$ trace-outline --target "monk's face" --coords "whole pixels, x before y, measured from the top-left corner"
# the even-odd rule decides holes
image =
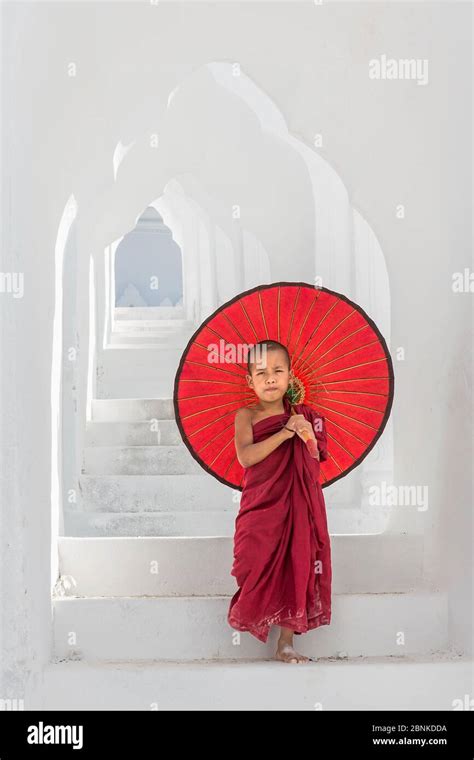
[[[262,354],[264,357],[251,366],[252,371],[251,375],[246,375],[249,386],[253,388],[260,399],[267,402],[276,401],[280,400],[287,390],[289,383],[289,369],[286,354],[280,349],[268,350]]]

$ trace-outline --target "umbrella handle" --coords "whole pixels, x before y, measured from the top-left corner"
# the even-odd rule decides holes
[[[319,460],[319,452],[317,442],[312,438],[307,430],[303,430],[301,434],[299,434],[304,441],[309,454],[314,458]],[[291,408],[291,414],[295,415],[297,414],[292,405]]]

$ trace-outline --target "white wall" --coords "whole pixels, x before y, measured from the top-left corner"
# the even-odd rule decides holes
[[[28,670],[16,667],[19,659],[28,662],[33,674],[50,653],[51,474],[52,470],[51,383],[55,272],[54,249],[63,208],[72,192],[77,202],[78,253],[85,283],[91,255],[106,248],[133,227],[137,216],[175,177],[186,190],[199,185],[201,196],[189,195],[230,238],[229,227],[237,240],[246,228],[272,257],[272,279],[300,279],[314,264],[316,234],[313,185],[304,160],[274,132],[266,135],[255,115],[202,64],[214,61],[240,62],[242,71],[278,105],[290,133],[313,150],[315,133],[324,139],[318,151],[343,180],[351,202],[373,228],[385,256],[391,295],[391,332],[396,378],[393,418],[395,483],[429,485],[430,507],[424,514],[409,509],[399,515],[402,525],[425,534],[425,580],[450,587],[451,639],[464,652],[471,648],[472,582],[471,578],[472,378],[471,295],[452,293],[451,274],[469,265],[469,181],[470,119],[465,117],[470,57],[468,4],[258,4],[250,8],[241,4],[114,4],[4,4],[4,103],[10,103],[2,134],[2,270],[25,273],[25,297],[0,294],[2,355],[1,461],[3,470],[2,571],[3,695],[15,696]],[[430,82],[426,87],[411,81],[374,81],[367,78],[368,59],[384,54],[430,58]],[[114,180],[113,157],[118,140],[132,145]],[[405,207],[405,219],[396,218],[397,204]],[[236,226],[231,209],[240,207],[240,221]],[[400,346],[406,355],[402,362],[396,359]],[[158,149],[151,144],[154,133],[159,135]]]

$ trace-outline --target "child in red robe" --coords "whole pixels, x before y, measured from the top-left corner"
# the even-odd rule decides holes
[[[306,404],[295,404],[293,414],[287,392],[291,375],[291,362],[287,348],[278,341],[259,341],[249,354],[247,382],[260,399],[255,405],[238,409],[235,418],[235,444],[238,460],[245,469],[240,509],[235,522],[233,575],[239,587],[231,600],[227,619],[232,628],[248,632],[266,643],[271,625],[281,626],[275,658],[285,662],[305,662],[310,660],[293,649],[293,636],[330,623],[331,615],[331,553],[324,498],[319,479],[320,463],[328,457],[324,417]],[[320,458],[312,458],[302,437],[306,430],[317,443]],[[258,351],[265,353],[262,362]]]

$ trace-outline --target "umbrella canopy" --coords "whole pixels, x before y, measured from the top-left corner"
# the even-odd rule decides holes
[[[206,319],[190,339],[182,355],[174,382],[174,404],[176,420],[183,440],[193,456],[207,472],[234,489],[242,490],[244,470],[237,459],[234,442],[234,417],[238,408],[256,403],[259,399],[246,382],[248,347],[266,339],[276,340],[288,347],[295,381],[287,393],[292,403],[303,403],[312,407],[325,418],[329,458],[321,464],[321,486],[325,487],[342,477],[359,464],[373,447],[386,425],[393,401],[394,379],[392,362],[385,340],[375,324],[360,307],[342,294],[302,282],[278,282],[257,287],[242,293],[220,307]]]

